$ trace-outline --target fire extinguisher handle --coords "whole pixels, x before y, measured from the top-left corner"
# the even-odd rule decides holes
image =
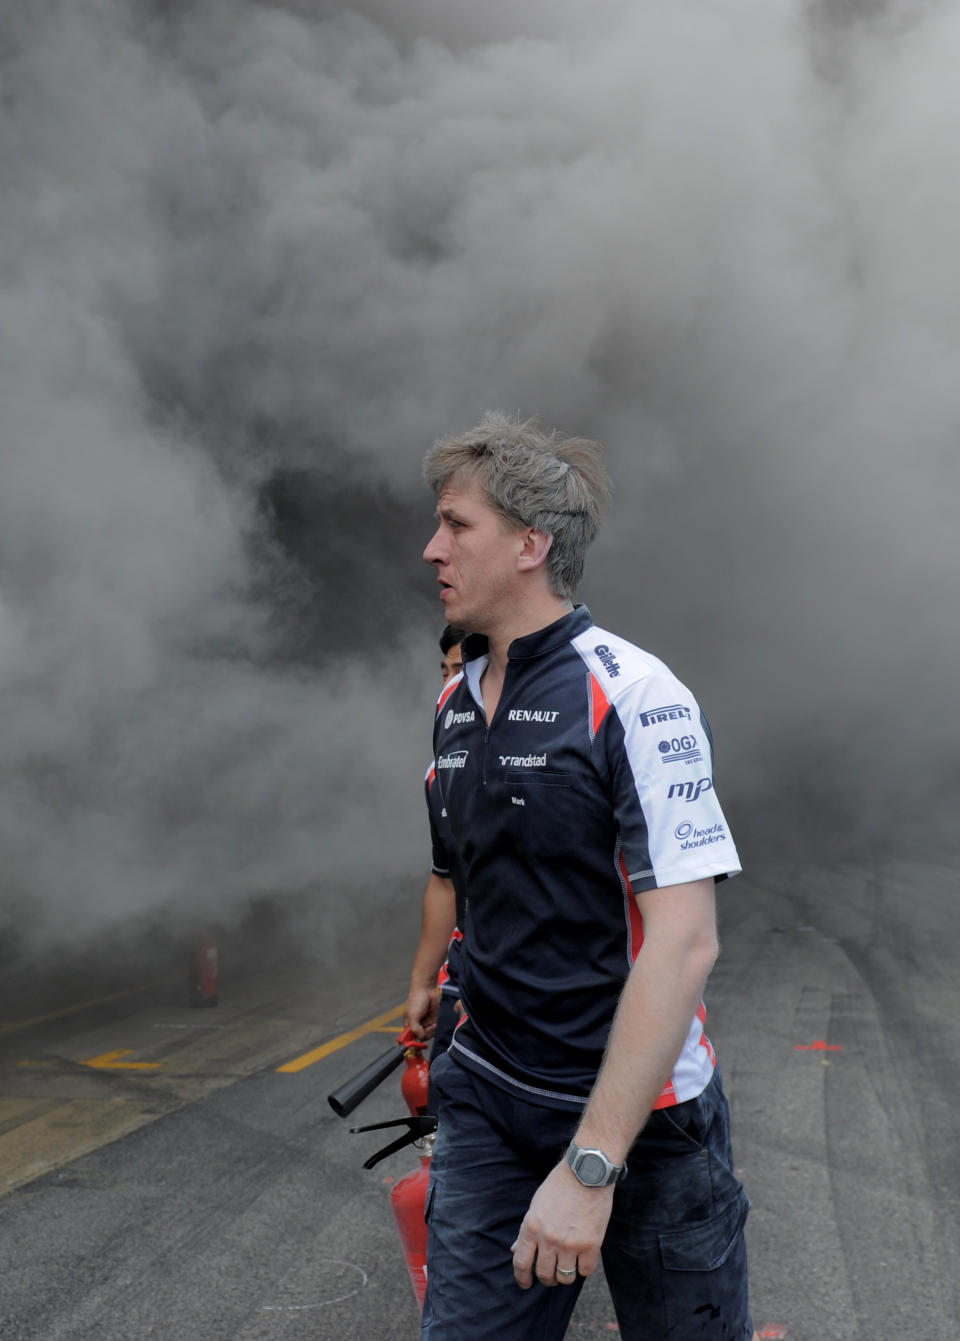
[[[404,1049],[411,1048],[419,1050],[425,1050],[429,1045],[429,1041],[425,1039],[417,1039],[413,1034],[409,1027],[405,1027],[399,1035],[397,1039],[397,1045]]]
[[[364,1168],[371,1169],[383,1159],[427,1135],[437,1131],[437,1121],[435,1117],[429,1115],[423,1116],[409,1117],[351,1128],[351,1134],[400,1127],[407,1127],[406,1133],[378,1151],[363,1163]]]

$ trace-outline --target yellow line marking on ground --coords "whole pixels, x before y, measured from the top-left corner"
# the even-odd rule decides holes
[[[403,1004],[356,1028],[340,1035],[326,1043],[278,1067],[277,1072],[288,1074],[297,1073],[357,1040],[367,1034],[378,1031],[391,1020],[395,1020],[402,1015]]]
[[[160,981],[113,993],[109,995],[61,1008],[51,1012],[23,1020],[0,1022],[0,1034],[19,1030],[77,1013],[83,1010],[130,996],[160,985]]]
[[[122,1049],[108,1052],[94,1058],[83,1060],[80,1064],[97,1069],[160,1069],[161,1063],[124,1062],[117,1059],[131,1055],[133,1049]]]

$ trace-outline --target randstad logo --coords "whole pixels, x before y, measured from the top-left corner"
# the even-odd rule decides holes
[[[614,654],[607,645],[602,644],[595,647],[594,651],[606,670],[608,675],[612,678],[620,677],[621,668]]]
[[[444,728],[449,729],[452,725],[456,725],[474,722],[476,714],[474,710],[455,712],[449,708],[444,720]]]
[[[469,750],[458,750],[446,755],[439,756],[437,760],[437,770],[461,769],[465,768]]]
[[[672,784],[667,792],[668,799],[682,798],[688,803],[696,801],[701,794],[712,789],[713,784],[710,778],[705,777],[698,780]]]

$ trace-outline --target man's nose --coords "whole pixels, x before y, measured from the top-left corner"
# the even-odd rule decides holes
[[[442,561],[442,546],[440,542],[440,530],[439,526],[437,530],[428,542],[423,552],[423,557],[426,562],[430,564],[434,564]]]

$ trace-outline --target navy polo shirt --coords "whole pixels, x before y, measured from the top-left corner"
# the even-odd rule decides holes
[[[740,863],[713,785],[712,743],[709,728],[692,694],[658,659],[594,625],[587,607],[579,606],[560,620],[511,644],[503,690],[492,722],[486,721],[479,681],[488,662],[486,639],[472,635],[463,644],[465,671],[446,685],[438,703],[434,737],[436,784],[462,864],[470,902],[458,983],[465,1013],[450,1048],[453,1058],[494,1083],[547,1106],[580,1110],[592,1090],[623,983],[642,942],[643,926],[635,896],[644,890],[737,873]],[[664,1106],[696,1096],[709,1083],[716,1057],[703,1029],[702,1006],[659,1103]]]

